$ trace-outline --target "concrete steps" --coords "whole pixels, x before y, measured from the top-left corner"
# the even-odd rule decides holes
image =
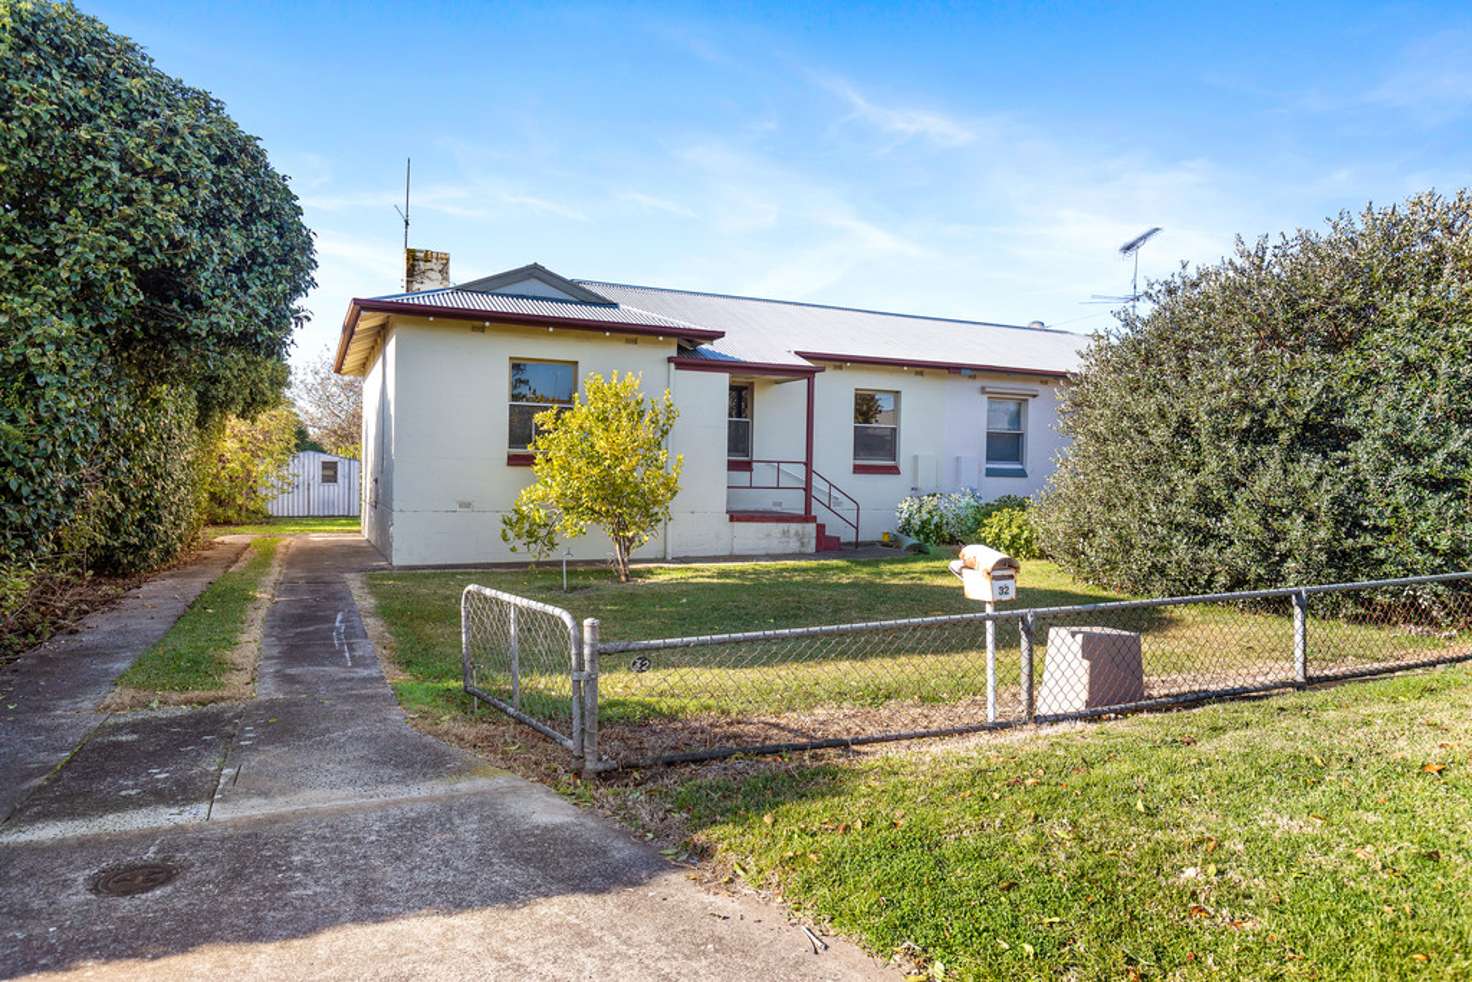
[[[818,522],[816,526],[816,552],[825,552],[840,551],[843,547],[843,540],[839,537],[828,533],[824,523]]]

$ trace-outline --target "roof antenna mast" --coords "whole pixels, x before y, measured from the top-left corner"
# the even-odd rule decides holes
[[[1133,259],[1133,268],[1131,282],[1131,293],[1127,296],[1091,295],[1091,302],[1102,303],[1129,303],[1134,311],[1140,298],[1138,283],[1139,254],[1142,247],[1157,234],[1162,231],[1162,227],[1152,227],[1119,247],[1119,255]]]
[[[411,158],[406,158],[405,189],[404,205],[402,209],[395,205],[395,209],[402,219],[404,232],[404,248],[406,252],[409,247],[410,207],[410,192]]]

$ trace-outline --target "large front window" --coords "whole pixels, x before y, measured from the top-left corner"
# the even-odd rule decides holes
[[[1020,399],[987,398],[987,411],[986,461],[988,468],[1022,470],[1024,463],[1025,441],[1024,421],[1025,415],[1025,401]]]
[[[732,383],[728,391],[728,459],[749,460],[752,454],[752,385],[748,383],[740,384]]]
[[[536,435],[535,416],[549,409],[563,408],[572,404],[577,385],[577,363],[543,361],[515,360],[510,363],[510,391],[508,448],[515,451],[526,451]]]
[[[892,464],[897,463],[897,440],[899,409],[899,393],[894,391],[872,390],[856,390],[854,398],[854,462]]]

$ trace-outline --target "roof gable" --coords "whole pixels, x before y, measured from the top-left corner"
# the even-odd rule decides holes
[[[535,262],[521,267],[456,285],[456,289],[481,293],[493,293],[610,305],[615,302],[587,287],[559,275]]]

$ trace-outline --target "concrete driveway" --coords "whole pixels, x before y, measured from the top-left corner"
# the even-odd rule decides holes
[[[85,679],[88,706],[101,698],[96,679],[115,677],[143,648],[146,633],[111,645],[109,615],[94,618],[64,656],[24,659],[11,674],[11,690],[29,692],[28,720],[9,715],[0,749],[0,787],[19,782],[0,825],[0,977],[37,973],[132,979],[142,970],[159,977],[802,979],[888,978],[893,974],[852,946],[835,940],[819,955],[780,909],[750,899],[708,893],[646,845],[535,784],[499,772],[408,727],[388,688],[343,576],[376,565],[377,553],[356,537],[310,536],[293,540],[265,629],[256,699],[247,704],[105,716],[88,712],[67,679]],[[80,729],[61,760],[34,760],[27,747],[50,748]],[[218,555],[195,573],[204,582],[229,559]]]

